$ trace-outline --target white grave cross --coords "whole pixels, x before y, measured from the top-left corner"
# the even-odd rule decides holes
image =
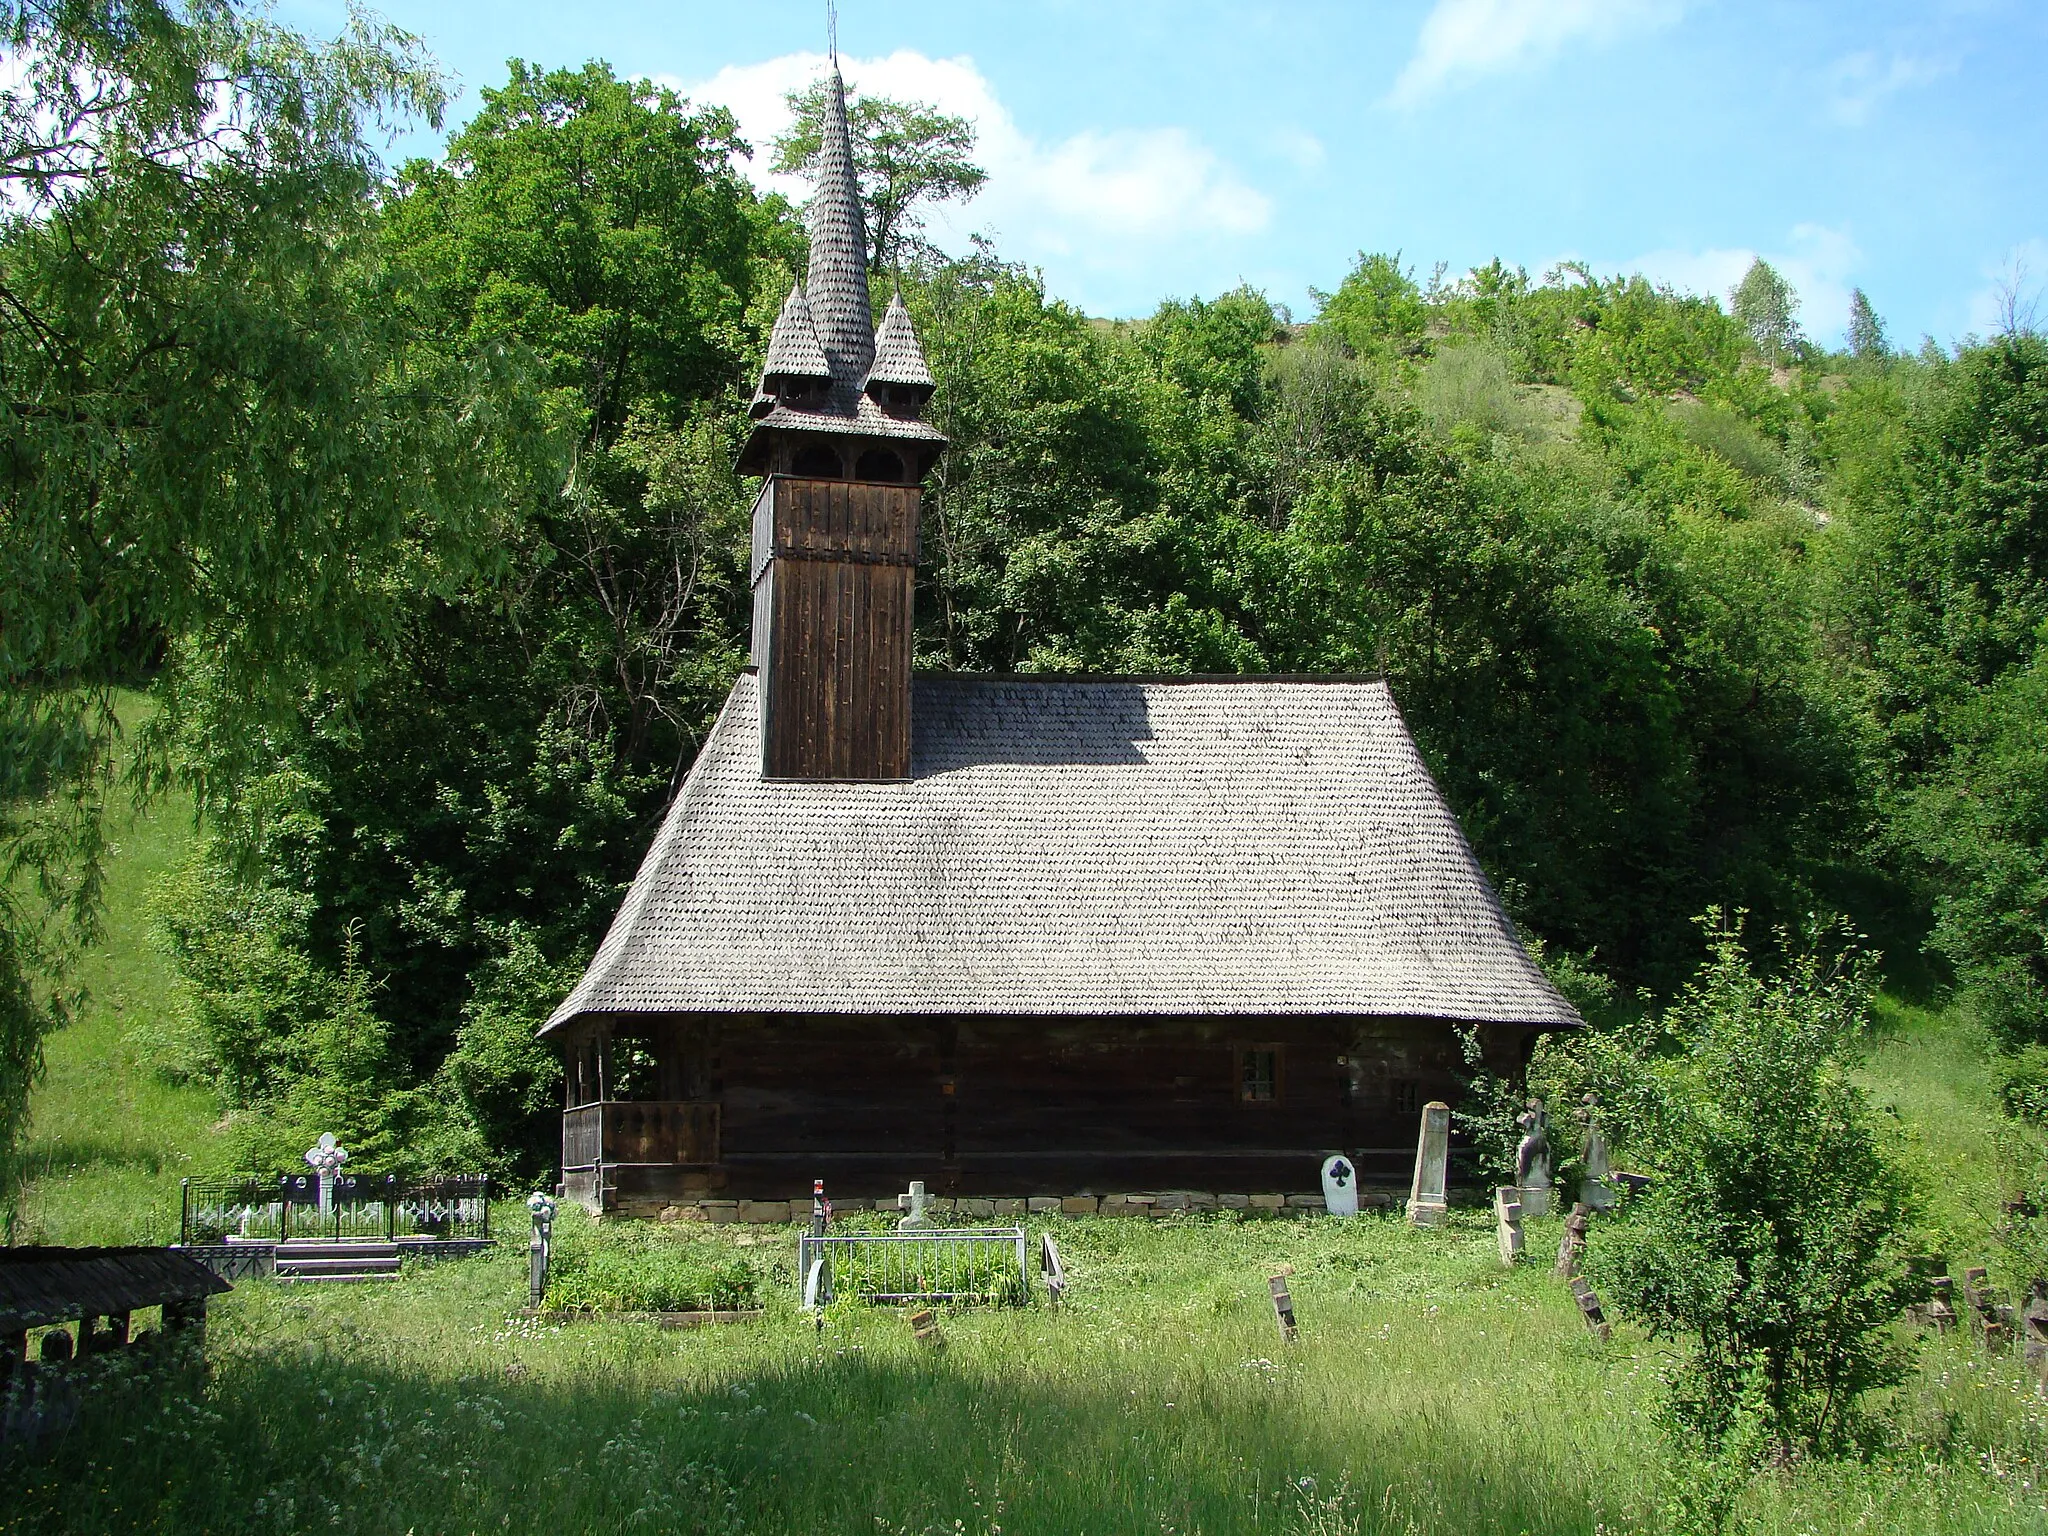
[[[908,1192],[897,1197],[898,1208],[909,1212],[898,1223],[899,1229],[915,1229],[929,1227],[932,1223],[925,1210],[929,1203],[924,1181],[912,1181]]]
[[[319,1209],[323,1217],[330,1212],[332,1199],[332,1183],[350,1154],[340,1146],[332,1133],[323,1133],[315,1146],[305,1153],[305,1161],[312,1167],[319,1179]]]

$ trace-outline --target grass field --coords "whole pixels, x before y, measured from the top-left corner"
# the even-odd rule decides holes
[[[1397,1221],[1063,1220],[1057,1224],[1074,1284],[1067,1307],[952,1312],[942,1351],[915,1344],[897,1313],[841,1303],[818,1328],[793,1308],[790,1229],[669,1229],[666,1240],[717,1245],[762,1267],[770,1315],[760,1323],[677,1333],[626,1321],[550,1326],[519,1317],[524,1267],[512,1249],[371,1288],[307,1290],[248,1283],[215,1307],[208,1380],[108,1391],[57,1453],[10,1469],[6,1528],[37,1531],[681,1532],[1080,1533],[1660,1531],[1668,1465],[1654,1407],[1662,1350],[1624,1327],[1608,1346],[1590,1339],[1545,1264],[1503,1271],[1483,1217],[1461,1212],[1448,1231],[1418,1234]],[[1740,1511],[1755,1530],[1986,1533],[2048,1531],[2037,1475],[2048,1448],[2048,1416],[2013,1362],[1952,1339],[1929,1345],[1919,1377],[1885,1406],[1893,1448],[1873,1465],[1802,1467],[1754,1484]],[[1265,1274],[1288,1262],[1303,1336],[1281,1343],[1265,1296]],[[1532,1250],[1555,1243],[1556,1222],[1534,1223]]]
[[[54,1447],[0,1461],[0,1531],[476,1532],[1226,1533],[1656,1533],[1693,1457],[1666,1442],[1655,1407],[1668,1345],[1623,1326],[1605,1347],[1588,1336],[1548,1267],[1558,1224],[1531,1223],[1532,1265],[1503,1271],[1484,1215],[1459,1211],[1448,1230],[1421,1234],[1390,1218],[1054,1220],[1075,1283],[1068,1306],[950,1313],[943,1351],[915,1345],[896,1312],[840,1304],[817,1326],[794,1306],[792,1228],[658,1228],[643,1241],[709,1245],[708,1258],[755,1267],[769,1314],[756,1324],[681,1333],[621,1320],[558,1326],[523,1318],[524,1262],[518,1247],[371,1287],[294,1289],[247,1282],[216,1305],[205,1371],[108,1378],[91,1389],[78,1427]],[[17,1241],[162,1241],[174,1222],[177,1177],[212,1166],[218,1110],[206,1093],[158,1081],[135,1042],[176,1020],[167,974],[146,936],[146,893],[188,843],[188,812],[173,803],[123,831],[105,945],[86,973],[94,1001],[49,1047],[50,1072],[34,1102],[33,1173]],[[1761,1532],[2047,1533],[2048,1412],[2013,1360],[1953,1338],[1926,1342],[1914,1380],[1877,1403],[1886,1447],[1872,1463],[1799,1466],[1754,1482],[1737,1508],[1738,1527]],[[1864,1078],[1921,1177],[1933,1233],[1955,1266],[1993,1255],[1996,1121],[1982,1043],[1959,1018],[1887,1001]],[[1289,1263],[1303,1337],[1283,1345],[1266,1300],[1265,1276]],[[506,1205],[502,1230],[521,1231],[524,1213]]]

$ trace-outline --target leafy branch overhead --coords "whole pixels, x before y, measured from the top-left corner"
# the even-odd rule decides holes
[[[870,268],[887,272],[936,254],[922,238],[923,222],[920,205],[969,199],[986,183],[986,172],[971,161],[977,136],[970,120],[944,113],[927,104],[861,94],[848,87],[848,121],[870,243]],[[821,80],[786,97],[795,118],[789,130],[775,141],[773,168],[782,174],[809,174],[820,155],[829,81]]]

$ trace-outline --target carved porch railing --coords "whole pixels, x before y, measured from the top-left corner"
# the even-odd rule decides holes
[[[568,1109],[563,1116],[563,1168],[588,1168],[600,1164],[715,1164],[719,1159],[720,1116],[718,1103],[693,1101],[607,1101]]]

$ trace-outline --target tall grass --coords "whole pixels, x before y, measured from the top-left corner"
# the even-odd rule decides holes
[[[525,1280],[516,1249],[354,1291],[249,1285],[215,1306],[208,1377],[105,1393],[56,1449],[1,1465],[9,1528],[29,1531],[692,1532],[1259,1532],[1544,1533],[1660,1530],[1669,1465],[1655,1409],[1662,1348],[1624,1329],[1605,1347],[1590,1338],[1545,1265],[1502,1271],[1483,1216],[1457,1212],[1448,1230],[1418,1234],[1396,1221],[1081,1220],[1058,1223],[1074,1286],[1066,1307],[948,1313],[943,1350],[915,1344],[897,1313],[841,1302],[817,1325],[793,1307],[791,1230],[668,1233],[760,1266],[771,1309],[761,1324],[678,1333],[617,1321],[551,1327],[517,1315]],[[1884,1405],[1892,1448],[1873,1465],[1797,1467],[1752,1486],[1738,1513],[1758,1531],[2040,1532],[2048,1529],[2036,1474],[2048,1445],[2048,1419],[2014,1363],[1953,1339],[1930,1344],[1922,1373]],[[1264,1278],[1287,1262],[1303,1336],[1286,1346],[1273,1325]],[[1534,1223],[1532,1251],[1555,1242],[1556,1222]]]

